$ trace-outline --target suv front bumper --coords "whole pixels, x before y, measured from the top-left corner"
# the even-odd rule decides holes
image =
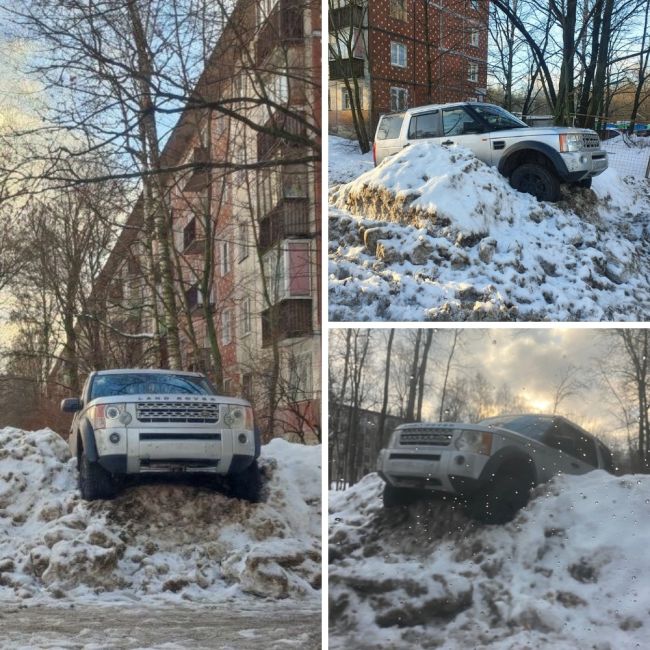
[[[605,171],[608,167],[608,157],[606,152],[601,150],[585,151],[562,153],[561,157],[567,169],[567,177],[562,180],[569,182],[575,182],[596,176]]]
[[[398,448],[381,449],[378,460],[378,474],[388,483],[395,487],[431,490],[457,494],[468,494],[477,489],[482,471],[489,459],[486,455],[436,447],[406,449]]]

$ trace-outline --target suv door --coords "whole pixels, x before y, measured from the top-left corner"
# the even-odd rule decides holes
[[[548,446],[559,451],[558,459],[556,464],[558,471],[570,474],[583,474],[598,467],[598,460],[596,448],[594,441],[577,428],[562,420],[558,420],[545,434],[544,443]]]
[[[377,166],[384,158],[399,153],[405,144],[400,137],[402,127],[405,115],[403,112],[398,114],[392,114],[382,115],[377,126],[377,130],[375,136],[375,157]]]
[[[485,126],[463,106],[446,108],[442,110],[442,136],[439,142],[444,145],[456,144],[471,149],[477,157],[488,165],[492,164],[492,158],[489,138],[485,132]]]
[[[418,140],[424,140],[436,142],[440,140],[441,134],[440,111],[436,109],[427,112],[415,114],[411,116],[407,136],[409,141]]]

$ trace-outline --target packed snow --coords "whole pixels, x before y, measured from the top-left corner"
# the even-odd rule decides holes
[[[331,321],[541,320],[646,320],[650,315],[650,184],[645,180],[619,176],[612,167],[593,180],[593,189],[565,188],[562,202],[553,205],[515,191],[504,177],[463,148],[416,143],[350,182],[354,168],[361,172],[373,163],[368,155],[354,157],[350,141],[330,137],[329,300]]]
[[[436,499],[406,507],[383,511],[380,498],[383,482],[373,473],[346,491],[330,493],[330,648],[368,650],[379,647],[396,649],[420,647],[454,650],[548,650],[562,648],[605,650],[648,647],[650,603],[650,567],[644,556],[650,542],[650,476],[614,477],[600,470],[581,476],[558,476],[550,483],[537,488],[529,505],[506,526],[482,526],[467,519],[454,505]]]
[[[191,602],[203,603],[254,602],[260,599],[298,601],[308,608],[319,605],[321,572],[320,447],[292,444],[278,438],[263,447],[260,465],[267,479],[265,503],[253,504],[231,498],[209,488],[153,479],[128,488],[114,501],[83,502],[77,489],[76,459],[71,459],[66,442],[52,430],[29,431],[7,428],[0,430],[0,600],[4,602],[117,602],[156,604]]]

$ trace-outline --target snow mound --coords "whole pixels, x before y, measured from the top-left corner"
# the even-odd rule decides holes
[[[83,502],[76,488],[76,460],[70,459],[67,444],[52,430],[30,432],[7,428],[0,430],[0,598],[71,598],[95,595],[100,598],[148,598],[217,601],[244,593],[268,598],[318,598],[321,571],[320,528],[320,448],[293,444],[277,439],[263,447],[260,463],[268,478],[266,503],[252,504],[227,497],[207,488],[164,482],[155,478],[125,490],[115,501]]]
[[[496,169],[483,164],[467,149],[418,143],[383,161],[381,165],[349,183],[333,187],[330,193],[330,316],[331,320],[646,320],[650,310],[650,185],[645,181],[619,177],[612,168],[594,180],[593,190],[565,188],[561,203],[547,204],[514,190]]]
[[[615,477],[598,470],[583,476],[561,476],[537,488],[529,505],[512,522],[504,526],[481,526],[467,519],[453,504],[434,499],[409,507],[384,512],[380,498],[383,482],[373,473],[347,491],[330,493],[330,603],[331,621],[330,648],[422,647],[458,650],[469,648],[514,649],[595,648],[599,650],[646,647],[649,630],[650,592],[644,587],[650,579],[650,567],[642,554],[650,542],[650,476]]]

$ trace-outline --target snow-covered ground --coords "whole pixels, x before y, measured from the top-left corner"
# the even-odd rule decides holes
[[[639,179],[645,178],[648,167],[648,161],[650,158],[650,138],[646,137],[630,136],[622,134],[608,140],[603,141],[602,146],[604,150],[608,152],[609,160],[609,164],[621,176],[632,176]]]
[[[268,612],[278,604],[314,611],[314,630],[319,627],[321,560],[320,447],[292,444],[278,438],[262,448],[261,467],[268,478],[266,501],[257,505],[233,499],[211,489],[154,479],[127,489],[115,500],[86,503],[80,499],[76,485],[76,468],[64,440],[51,430],[30,432],[9,428],[0,429],[0,612],[17,603],[31,607],[61,605],[102,605],[123,607],[168,606],[187,604],[229,606],[238,611],[263,604]]]
[[[619,176],[612,167],[594,180],[593,190],[565,189],[559,204],[540,203],[530,196],[516,192],[496,170],[480,162],[466,149],[433,147],[425,143],[415,144],[373,169],[371,155],[360,156],[356,144],[330,136],[329,305],[331,321],[524,320],[647,320],[650,316],[650,185],[647,180]]]
[[[587,475],[557,477],[549,484],[537,488],[531,503],[506,526],[479,526],[445,503],[434,500],[387,512],[381,506],[382,481],[373,473],[348,490],[330,494],[330,649],[413,648],[516,650],[616,650],[647,647],[650,634],[650,566],[644,553],[650,544],[650,476],[613,477],[600,470]]]

